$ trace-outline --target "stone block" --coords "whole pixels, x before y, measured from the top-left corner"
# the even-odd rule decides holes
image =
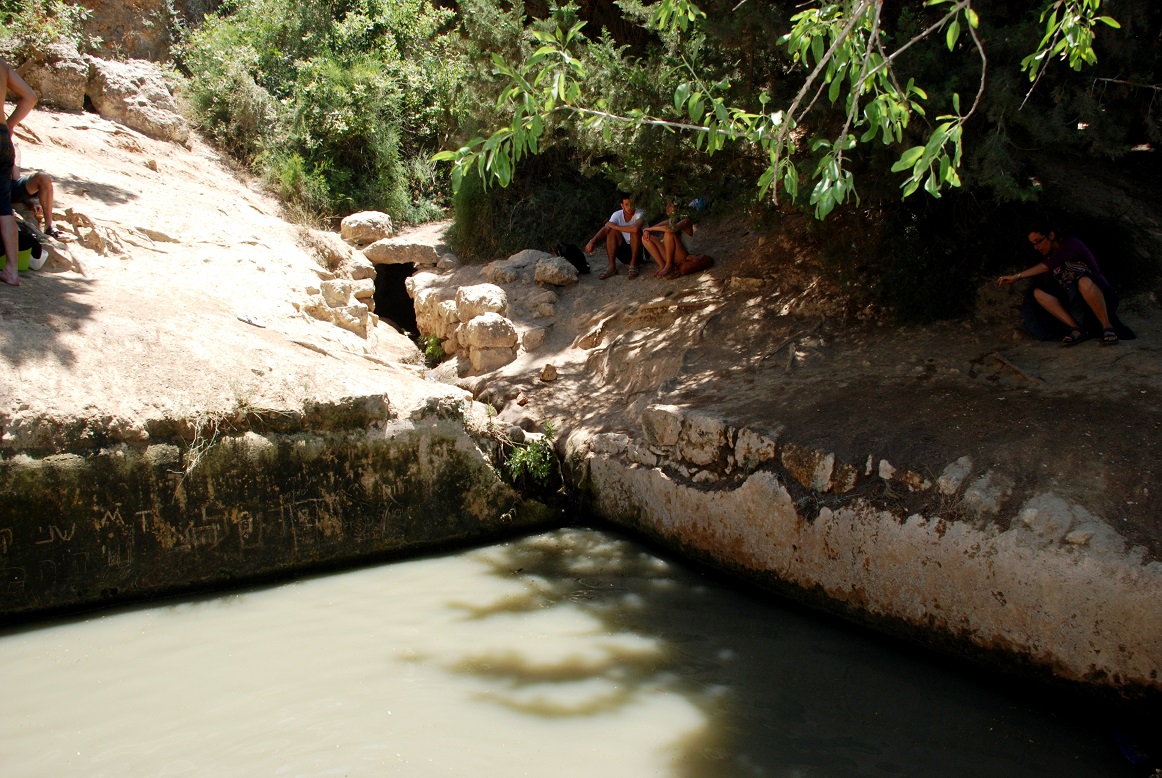
[[[476,317],[465,323],[461,329],[461,342],[471,348],[478,349],[493,349],[498,348],[515,349],[518,342],[517,332],[512,322],[499,314],[489,312]]]
[[[392,236],[394,232],[391,216],[385,213],[376,211],[363,211],[348,215],[341,221],[340,232],[342,239],[355,246],[365,246]]]
[[[942,494],[951,495],[959,491],[964,482],[972,472],[973,466],[973,459],[968,456],[963,456],[946,467],[936,481],[937,487]]]
[[[681,432],[684,413],[678,406],[657,405],[647,408],[642,415],[642,427],[648,444],[652,446],[676,446]]]
[[[728,443],[727,424],[720,418],[698,413],[688,413],[683,419],[677,448],[681,457],[690,462],[703,467],[719,461],[723,458],[724,450]]]
[[[739,431],[734,453],[737,464],[746,471],[752,471],[763,464],[775,459],[777,454],[777,443],[776,439],[748,428],[744,428]]]
[[[832,477],[835,467],[835,457],[832,453],[827,454],[812,448],[802,447],[791,444],[783,444],[781,455],[781,462],[791,476],[804,487],[823,492],[830,490]]]
[[[516,348],[470,348],[468,353],[470,366],[473,371],[479,373],[496,369],[512,361],[516,355]]]
[[[493,284],[479,284],[457,288],[455,297],[457,309],[457,317],[462,322],[467,322],[482,314],[492,312],[503,316],[507,314],[508,306],[507,295],[503,289]]]
[[[418,266],[435,266],[438,262],[438,255],[434,246],[423,244],[415,244],[396,238],[385,238],[371,244],[362,250],[365,257],[374,264],[412,264]]]

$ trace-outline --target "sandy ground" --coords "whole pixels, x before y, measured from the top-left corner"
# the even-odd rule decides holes
[[[594,271],[563,291],[544,346],[487,377],[460,379],[446,368],[434,375],[468,387],[509,415],[536,424],[552,418],[559,428],[633,429],[642,410],[651,403],[669,403],[721,413],[736,424],[770,428],[784,439],[819,448],[860,469],[881,459],[932,478],[961,455],[1011,476],[1020,494],[1053,491],[1087,506],[1155,558],[1162,556],[1162,480],[1159,476],[1162,432],[1162,312],[1152,298],[1127,301],[1122,316],[1140,337],[1107,349],[1091,341],[1069,349],[1030,339],[1019,331],[1017,291],[984,287],[978,316],[972,321],[906,328],[846,319],[838,294],[817,276],[809,244],[751,233],[745,224],[706,224],[695,240],[719,261],[710,271],[675,281],[620,275],[602,282]],[[150,139],[93,115],[36,111],[16,133],[26,169],[46,169],[57,179],[57,222],[68,234],[56,247],[73,269],[23,274],[21,288],[0,287],[0,450],[12,451],[13,431],[73,421],[126,429],[126,440],[153,420],[259,409],[300,408],[307,401],[365,394],[424,392],[417,352],[408,339],[384,324],[368,340],[310,318],[295,308],[327,272],[299,244],[300,229],[281,220],[278,204],[228,169],[213,151],[195,138],[191,149]],[[872,477],[862,487],[870,497],[918,510],[934,496],[899,494]],[[101,254],[78,241],[82,214],[121,246]],[[548,362],[560,373],[553,383],[538,379]],[[439,242],[439,230],[428,227],[417,238]],[[469,282],[480,268],[456,271]],[[597,272],[605,262],[600,253],[590,260]]]

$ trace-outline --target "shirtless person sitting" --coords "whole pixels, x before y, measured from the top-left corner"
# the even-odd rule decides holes
[[[626,194],[620,194],[619,199],[621,206],[619,210],[614,212],[606,223],[586,245],[584,250],[588,254],[592,254],[597,243],[604,240],[608,257],[609,267],[598,277],[603,280],[617,274],[616,262],[619,260],[630,266],[628,275],[631,279],[637,277],[639,271],[637,266],[642,250],[642,228],[645,216],[643,210],[635,209],[633,198]]]
[[[24,174],[20,168],[19,149],[17,149],[10,187],[10,204],[29,204],[33,209],[38,220],[43,218],[43,232],[52,237],[59,237],[61,233],[55,226],[53,222],[54,191],[52,178],[47,173],[40,171]]]
[[[0,126],[0,181],[10,181],[15,160],[15,153],[11,132],[31,111],[37,100],[35,93],[5,60],[0,59],[0,84],[3,88],[5,99],[10,91],[17,96],[15,107]],[[0,282],[15,286],[20,284],[18,273],[18,229],[10,200],[10,186],[0,185],[0,235],[7,260],[0,274]]]

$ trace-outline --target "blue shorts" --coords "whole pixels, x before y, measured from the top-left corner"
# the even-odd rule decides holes
[[[2,181],[10,181],[15,161],[15,150],[13,146],[9,129],[6,125],[0,125],[0,176]],[[0,186],[0,216],[11,216],[13,213],[11,201],[11,187]]]

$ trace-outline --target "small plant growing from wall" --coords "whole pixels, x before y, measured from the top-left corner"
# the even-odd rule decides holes
[[[440,340],[435,334],[429,334],[421,337],[420,342],[424,357],[429,367],[434,367],[440,363],[445,359],[446,355]]]
[[[545,422],[543,435],[530,434],[524,443],[511,442],[511,449],[504,464],[504,471],[510,483],[523,492],[551,492],[561,484],[562,480],[558,460],[553,442],[556,432],[552,420]]]

